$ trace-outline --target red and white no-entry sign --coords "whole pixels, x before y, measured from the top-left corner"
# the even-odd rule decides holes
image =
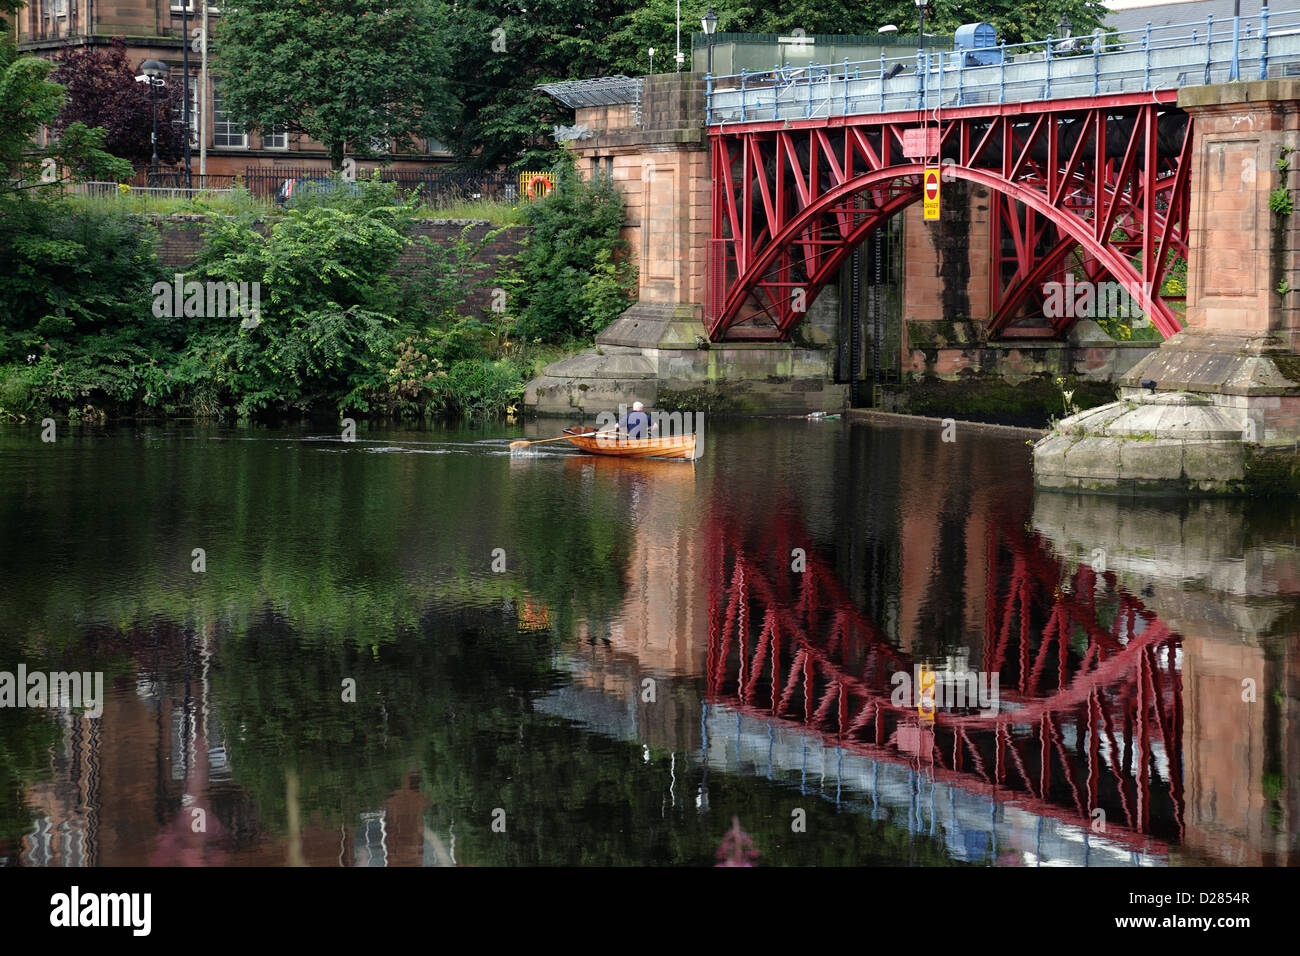
[[[923,182],[924,220],[938,220],[940,216],[940,169],[936,167],[927,167],[924,173]]]

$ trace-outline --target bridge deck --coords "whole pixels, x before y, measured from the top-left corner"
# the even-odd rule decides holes
[[[1105,96],[1196,85],[1300,75],[1300,10],[1272,13],[1265,9],[1260,17],[1200,21],[1146,30],[1140,35],[1076,37],[966,51],[919,53],[906,57],[823,65],[706,78],[707,123],[716,126],[977,105]],[[972,61],[983,57],[997,62],[979,65]]]

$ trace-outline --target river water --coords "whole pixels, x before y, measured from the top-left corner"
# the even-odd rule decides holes
[[[1063,865],[1280,864],[1295,863],[1300,679],[1300,507],[1242,502],[1141,504],[1115,499],[1033,494],[1027,436],[960,428],[948,443],[937,426],[767,420],[709,423],[701,461],[620,463],[551,443],[512,457],[506,445],[521,429],[361,430],[353,442],[322,430],[169,426],[63,429],[51,444],[32,426],[0,429],[0,704],[0,861],[7,865],[713,865],[723,857],[765,865]],[[91,674],[77,707],[14,693],[20,666],[26,675]]]

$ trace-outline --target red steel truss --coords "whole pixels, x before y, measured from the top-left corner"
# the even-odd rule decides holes
[[[1102,807],[1111,839],[1149,850],[1183,833],[1181,673],[1177,661],[1180,638],[1134,596],[1118,588],[1113,572],[1100,576],[1086,565],[1069,572],[1032,537],[1008,524],[990,531],[986,622],[980,667],[1001,676],[997,714],[937,710],[932,719],[922,718],[914,706],[897,706],[892,699],[894,671],[913,673],[913,658],[890,642],[852,602],[830,568],[811,553],[801,574],[784,573],[747,549],[738,530],[715,520],[709,550],[710,605],[707,674],[709,699],[766,720],[788,720],[872,758],[916,764],[938,779],[1022,805],[1034,812],[1087,826]],[[789,555],[788,545],[808,539],[781,520],[765,531],[760,554]]]
[[[1041,103],[970,106],[944,110],[938,120],[939,156],[904,156],[904,134],[936,123],[933,111],[835,117],[784,123],[767,122],[710,127],[713,187],[706,315],[711,339],[785,339],[852,250],[877,228],[921,196],[921,178],[926,165],[942,161],[945,181],[965,180],[988,188],[994,241],[990,265],[990,335],[1017,335],[1012,323],[1030,300],[1041,300],[1044,283],[1062,278],[1068,256],[1079,255],[1089,279],[1117,281],[1166,337],[1182,328],[1166,283],[1171,264],[1187,256],[1191,122],[1175,105],[1176,90]],[[1075,320],[1063,317],[1029,334],[1062,335]]]

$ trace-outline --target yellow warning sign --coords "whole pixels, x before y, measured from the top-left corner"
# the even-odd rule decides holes
[[[923,180],[924,220],[938,220],[940,216],[940,167],[926,167]]]

